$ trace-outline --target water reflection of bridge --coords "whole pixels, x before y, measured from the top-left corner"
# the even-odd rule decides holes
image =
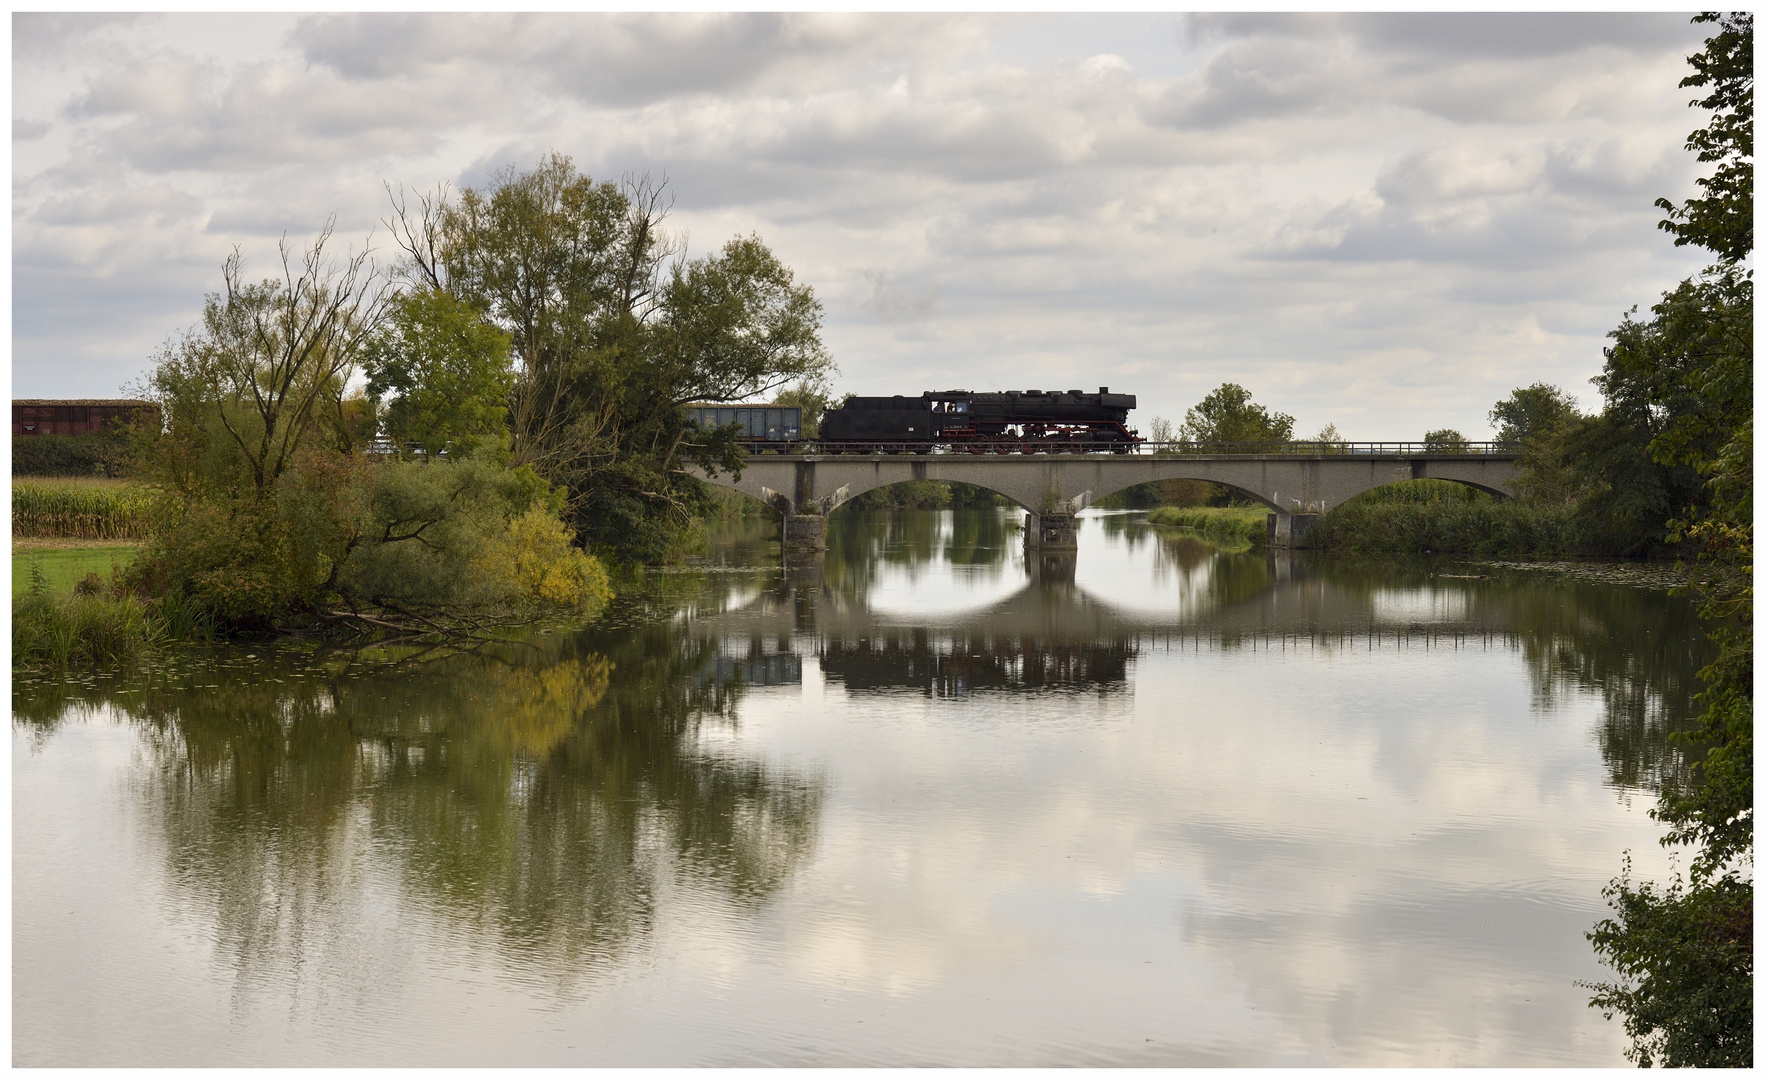
[[[927,633],[940,640],[1073,646],[1100,642],[1257,644],[1369,642],[1433,646],[1504,640],[1528,618],[1513,610],[1513,592],[1478,580],[1414,574],[1407,578],[1387,574],[1374,582],[1365,576],[1314,571],[1278,554],[1264,559],[1263,573],[1221,575],[1185,608],[1128,607],[1100,598],[1072,580],[1070,562],[1047,573],[1032,565],[1029,582],[1004,599],[968,610],[932,616],[875,610],[861,598],[826,585],[812,564],[805,573],[784,573],[746,602],[719,612],[696,611],[691,618],[697,627],[731,643],[746,639],[782,651],[826,651],[832,642],[849,651],[859,643]]]

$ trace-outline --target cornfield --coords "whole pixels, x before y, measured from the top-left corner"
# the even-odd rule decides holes
[[[12,489],[12,525],[14,537],[96,539],[141,539],[147,535],[155,492],[137,485],[68,481],[23,481],[14,477]]]

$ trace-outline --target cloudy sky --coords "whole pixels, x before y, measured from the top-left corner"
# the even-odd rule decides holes
[[[737,234],[758,233],[822,298],[841,391],[914,394],[927,389],[1094,388],[1138,393],[1140,427],[1155,414],[1175,419],[1221,381],[1239,382],[1310,434],[1331,421],[1350,439],[1405,439],[1444,425],[1487,438],[1489,405],[1520,384],[1557,382],[1594,407],[1603,336],[1631,304],[1647,305],[1703,261],[1655,229],[1654,197],[1684,197],[1698,173],[1683,139],[1701,117],[1677,84],[1704,33],[1683,15],[1035,16],[586,15],[86,16],[13,15],[13,396],[110,396],[143,373],[155,345],[193,320],[234,244],[267,273],[278,236],[306,240],[335,212],[340,237],[387,252],[385,184],[474,186],[556,149],[594,178],[665,174],[676,200],[672,222],[702,254]]]

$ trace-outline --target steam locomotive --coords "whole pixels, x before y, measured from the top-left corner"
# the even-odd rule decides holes
[[[1141,438],[1124,423],[1137,402],[1135,395],[1112,393],[1104,386],[1096,393],[1031,390],[987,393],[958,390],[926,392],[917,397],[852,397],[824,414],[817,440],[800,440],[800,412],[776,407],[699,405],[689,407],[689,416],[702,427],[741,423],[740,441],[752,449],[813,449],[829,453],[856,452],[928,453],[935,449],[980,453],[1097,452],[1127,453]]]

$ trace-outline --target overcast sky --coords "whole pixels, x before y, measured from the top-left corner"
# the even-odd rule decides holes
[[[1657,230],[1656,196],[1684,197],[1699,173],[1683,141],[1703,115],[1677,85],[1705,32],[1682,15],[1042,16],[559,15],[87,16],[13,15],[13,396],[112,396],[144,372],[154,346],[194,320],[233,244],[267,274],[277,236],[305,241],[335,212],[340,237],[388,253],[383,184],[472,186],[556,149],[596,179],[646,171],[667,177],[694,254],[757,232],[821,297],[841,392],[916,394],[924,389],[1110,388],[1140,395],[1139,427],[1156,414],[1175,419],[1221,381],[1240,382],[1309,435],[1331,421],[1350,439],[1409,439],[1440,426],[1487,438],[1489,405],[1519,385],[1554,381],[1594,408],[1603,337],[1631,304],[1647,305],[1704,261]]]

